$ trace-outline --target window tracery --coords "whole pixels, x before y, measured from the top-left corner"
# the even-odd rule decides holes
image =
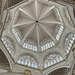
[[[31,45],[27,43],[25,43],[24,42],[23,47],[34,51],[37,51],[37,46]]]
[[[14,35],[18,42],[19,43],[21,43],[22,36],[18,28],[13,28],[12,31]]]
[[[75,34],[70,34],[66,37],[65,42],[65,48],[67,55],[69,53],[72,46],[74,42],[75,38]]]
[[[40,2],[42,1],[35,0],[37,1],[27,1],[31,3],[26,5],[28,6],[23,5],[25,6],[21,6],[16,9],[14,15],[15,15],[13,19],[12,30],[12,31],[18,42],[22,47],[30,50],[37,51],[42,51],[46,50],[55,46],[55,45],[59,40],[62,34],[64,28],[61,15],[59,11],[60,11],[59,8],[52,4],[48,5],[50,4],[45,5],[47,4]],[[32,40],[31,39],[35,42],[38,44],[36,45],[34,44],[36,43],[32,44],[26,42],[24,42],[28,39]],[[44,43],[46,44],[40,45],[43,40],[48,39],[46,38],[50,38],[51,41]],[[41,9],[43,8],[48,8],[45,10]],[[56,30],[56,27],[60,27],[58,28]],[[33,8],[34,8],[35,11],[33,11]],[[17,33],[20,32],[20,35]],[[34,7],[32,7],[33,5]],[[40,5],[40,9],[39,7]],[[31,10],[32,8],[32,12]]]
[[[62,25],[58,28],[60,29],[57,29],[56,39],[58,42],[60,38],[64,28]]]
[[[38,64],[36,59],[31,56],[27,55],[22,55],[24,56],[20,56],[19,60],[18,58],[18,63],[21,64],[31,67],[36,68],[38,68]]]
[[[8,37],[4,37],[3,39],[2,37],[2,40],[4,44],[7,49],[7,50],[12,57],[14,56],[14,49],[13,45],[11,41]]]
[[[41,46],[41,50],[43,51],[52,47],[56,45],[55,44],[53,41],[48,41],[48,42],[44,44]],[[46,39],[46,41],[47,41],[47,40]]]
[[[59,54],[54,53],[56,54],[51,54],[46,57],[44,61],[44,68],[46,68],[55,64],[60,63],[58,62],[63,61],[63,57]]]
[[[47,50],[48,49],[54,46],[55,46],[55,42],[53,41],[49,41],[47,40],[48,39],[44,40],[49,42],[45,42],[47,43],[41,45],[41,51]],[[24,42],[22,46],[24,47],[22,48],[25,48],[35,51],[39,50],[38,49],[37,45],[34,45],[36,44],[32,41],[31,42],[35,44],[29,44],[31,43],[25,42]],[[14,35],[18,42],[19,43],[21,43],[22,39],[21,41],[22,38],[22,35],[19,30],[18,28],[13,28],[12,31]],[[57,29],[56,39],[58,42],[60,38],[64,28],[62,25],[58,28],[60,29]]]

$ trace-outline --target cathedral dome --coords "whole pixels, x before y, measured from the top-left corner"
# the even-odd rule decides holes
[[[38,69],[43,70],[44,69],[50,68],[60,63],[60,64],[65,61],[66,64],[65,58],[66,60],[70,52],[72,47],[75,40],[75,32],[74,34],[75,29],[72,27],[74,27],[73,22],[71,19],[72,15],[69,15],[71,12],[68,11],[71,10],[71,6],[67,7],[65,5],[46,0],[28,0],[28,3],[27,1],[23,1],[22,3],[17,5],[16,7],[14,6],[10,8],[9,9],[6,21],[7,21],[5,26],[5,30],[3,32],[2,36],[2,40],[8,52],[11,56],[14,61],[15,64],[22,67],[27,68],[28,67],[35,69],[35,67],[38,71]],[[3,14],[6,15],[6,9]],[[58,66],[59,68],[59,65]]]
[[[32,1],[30,0],[28,3],[22,6],[21,6],[18,8],[17,9],[15,13],[14,20],[14,22],[12,26],[12,31],[20,45],[24,47],[22,48],[26,48],[30,50],[37,51],[43,51],[48,49],[56,45],[56,44],[59,40],[62,34],[64,28],[61,17],[59,11],[57,7],[51,3],[50,4],[48,3],[49,4],[40,1],[38,0],[32,0]],[[20,34],[17,33],[21,32],[20,33]]]

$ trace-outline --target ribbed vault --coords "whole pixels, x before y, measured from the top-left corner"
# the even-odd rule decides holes
[[[14,64],[18,65],[18,66],[22,66],[26,68],[27,67],[32,68],[36,69],[34,68],[44,70],[51,68],[55,67],[53,66],[58,66],[59,62],[61,63],[59,64],[66,62],[64,59],[67,59],[66,56],[67,55],[70,53],[71,49],[72,46],[75,40],[75,33],[67,34],[74,31],[73,25],[69,24],[69,22],[72,22],[70,18],[72,17],[68,15],[69,13],[69,12],[66,6],[55,3],[50,1],[50,2],[43,0],[27,0],[29,1],[22,4],[12,8],[13,9],[9,9],[9,14],[10,20],[8,17],[8,20],[6,24],[5,30],[3,32],[2,36],[2,40],[6,48],[8,53],[12,56],[14,60]],[[8,5],[11,6],[14,4],[16,4],[16,2],[11,4],[11,2],[8,3],[12,5]],[[13,66],[13,68],[16,67],[16,66]],[[5,16],[5,12],[6,12],[5,10],[4,14]],[[18,0],[19,3],[20,0]],[[50,54],[47,53],[49,52]],[[66,11],[68,12],[65,12]],[[6,36],[8,37],[5,37]],[[68,63],[65,63],[66,64]]]
[[[15,24],[11,27],[13,28],[12,31],[14,34],[15,35],[17,35],[14,37],[19,36],[16,38],[20,44],[21,45],[25,48],[29,47],[28,48],[28,49],[36,51],[42,51],[52,47],[55,46],[55,45],[59,40],[64,28],[63,25],[63,24],[58,8],[55,7],[57,6],[51,5],[53,4],[49,5],[45,3],[40,2],[42,1],[36,0],[32,0],[31,2],[30,0],[28,4],[18,8],[16,11],[13,23]],[[21,35],[18,35],[18,32],[21,32]],[[16,31],[16,34],[15,33]]]

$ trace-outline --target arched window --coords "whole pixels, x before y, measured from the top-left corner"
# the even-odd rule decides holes
[[[35,68],[38,68],[38,63],[36,59],[29,55],[22,55],[24,56],[20,56],[20,58],[19,58],[17,63],[21,64]]]
[[[44,61],[44,68],[46,68],[57,63],[61,61],[63,61],[63,59],[61,55],[57,53],[52,53],[54,54],[51,54],[47,56],[46,57]]]
[[[30,50],[37,51],[37,46],[33,44],[27,43],[28,42],[24,43],[23,44],[23,48],[26,48]],[[33,42],[32,41],[32,43],[33,43]]]
[[[2,37],[2,40],[9,53],[13,58],[14,55],[14,48],[12,42],[8,37],[4,37],[3,39]]]
[[[12,31],[14,35],[18,42],[19,44],[21,42],[22,36],[21,32],[20,32],[19,28],[15,27],[17,28],[13,28]]]
[[[44,42],[46,42],[45,44],[42,43],[41,48],[42,51],[46,50],[55,46],[55,42],[54,41],[48,41],[47,39]],[[59,41],[60,38],[62,34],[64,28],[63,25],[61,25],[56,27],[56,32],[55,33],[56,36],[55,37],[56,38],[56,41]],[[47,41],[48,41],[48,42]]]
[[[34,42],[30,40],[25,40],[27,41],[22,44],[23,48],[26,48],[30,50],[37,51],[37,47],[34,43]],[[13,27],[12,31],[14,35],[18,42],[19,43],[23,42],[22,41],[23,36],[22,35],[18,27],[14,28]]]
[[[74,42],[75,38],[75,34],[70,34],[66,37],[65,41],[65,45],[64,43],[65,47],[63,48],[65,48],[67,55],[69,53],[72,46]]]
[[[64,28],[62,25],[58,28],[60,29],[57,29],[56,39],[58,42],[60,38]]]
[[[55,46],[55,42],[49,38],[45,39],[40,43],[41,47],[41,51],[42,51],[46,50]]]

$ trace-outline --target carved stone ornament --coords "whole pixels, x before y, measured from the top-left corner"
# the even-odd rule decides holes
[[[30,70],[25,70],[25,74],[28,75],[32,75]]]

